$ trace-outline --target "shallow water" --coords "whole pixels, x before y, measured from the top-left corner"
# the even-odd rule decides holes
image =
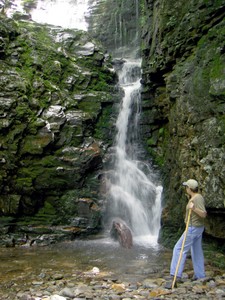
[[[27,248],[18,247],[14,248],[4,248],[0,249],[0,256],[1,264],[0,277],[1,287],[4,288],[10,287],[11,284],[25,285],[29,286],[31,282],[41,280],[42,276],[51,276],[59,273],[68,276],[82,272],[91,271],[95,266],[102,272],[110,273],[119,280],[124,281],[137,282],[158,273],[164,268],[168,268],[168,262],[170,258],[169,252],[159,246],[146,247],[135,244],[132,249],[127,249],[121,248],[119,244],[107,238],[102,238],[93,240],[77,240],[69,242],[64,242],[59,244],[46,247],[40,247],[36,246]]]

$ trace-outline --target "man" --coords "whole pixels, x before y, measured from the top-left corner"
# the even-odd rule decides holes
[[[198,191],[198,183],[195,179],[190,179],[182,184],[186,187],[186,192],[189,196],[189,200],[186,208],[186,212],[185,223],[187,223],[188,215],[190,209],[191,211],[190,219],[183,251],[177,274],[177,282],[181,282],[182,273],[184,268],[187,254],[191,248],[191,254],[194,271],[193,279],[196,280],[205,277],[204,260],[204,256],[202,246],[202,236],[204,229],[204,218],[206,217],[207,213],[205,208],[204,199]],[[179,258],[184,236],[184,232],[174,247],[173,251],[173,255],[170,268],[170,272],[171,276],[175,275],[177,265]]]

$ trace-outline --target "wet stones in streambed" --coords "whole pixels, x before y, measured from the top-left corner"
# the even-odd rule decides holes
[[[31,285],[17,286],[14,294],[9,292],[4,295],[4,298],[0,292],[0,299],[9,300],[84,300],[92,299],[99,300],[109,300],[156,299],[179,299],[184,300],[188,299],[192,300],[197,299],[206,300],[204,299],[221,300],[225,298],[225,275],[214,275],[201,280],[191,281],[190,276],[184,276],[183,283],[178,283],[176,288],[172,289],[165,289],[166,278],[157,276],[154,278],[147,278],[139,282],[123,282],[117,279],[115,275],[100,271],[94,274],[92,271],[77,274],[59,273],[51,274],[51,276],[41,276],[41,280],[31,282]]]

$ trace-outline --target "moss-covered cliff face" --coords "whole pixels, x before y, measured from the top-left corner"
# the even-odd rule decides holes
[[[85,32],[73,30],[64,30],[59,27],[50,27],[26,21],[13,21],[0,14],[0,165],[0,222],[2,226],[0,232],[4,233],[18,225],[53,225],[66,224],[71,226],[71,231],[92,230],[100,226],[100,213],[101,209],[99,191],[100,184],[99,175],[101,171],[105,150],[112,141],[114,120],[113,109],[113,104],[119,101],[119,91],[116,87],[117,78],[111,67],[109,58],[105,56],[105,50]]]
[[[142,130],[147,138],[146,142],[148,149],[162,169],[164,184],[164,209],[162,218],[163,226],[172,228],[175,224],[179,228],[183,223],[183,213],[186,201],[181,183],[190,177],[198,180],[206,201],[208,216],[206,223],[206,232],[218,238],[225,238],[225,139],[225,40],[225,7],[223,1],[171,1],[167,0],[159,1],[144,0],[142,4],[142,22],[143,26],[142,39],[143,71],[143,90],[142,94],[143,104]]]

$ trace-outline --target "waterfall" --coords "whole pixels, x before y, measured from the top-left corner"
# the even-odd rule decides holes
[[[117,132],[114,153],[114,166],[110,173],[110,196],[108,212],[111,219],[118,217],[124,220],[130,227],[133,233],[134,241],[139,244],[148,245],[156,245],[160,228],[161,204],[161,197],[162,187],[154,184],[154,176],[148,164],[138,160],[141,153],[140,141],[138,132],[140,112],[140,93],[141,59],[134,60],[127,59],[123,65],[122,69],[117,71],[119,76],[119,82],[124,91],[124,96],[121,103],[118,118],[116,124]]]
[[[88,25],[86,19],[90,14],[93,6],[95,6],[97,1],[93,0],[92,1],[88,0],[37,0],[29,10],[28,10],[32,20],[39,23],[44,23],[57,26],[60,26],[64,28],[74,28],[83,30],[87,31]],[[7,11],[7,15],[10,16],[16,11],[23,13],[27,12],[24,6],[24,0],[14,0],[11,7]]]
[[[83,30],[87,30],[88,25],[86,21],[86,17],[88,14],[89,0],[76,0],[72,1],[58,0],[47,0],[43,1],[38,1],[37,6],[32,12],[32,19],[37,22],[44,23],[61,26],[65,28],[74,28]]]
[[[115,145],[113,155],[113,167],[110,171],[109,184],[109,195],[107,212],[108,216],[111,220],[115,217],[120,217],[129,225],[133,233],[134,242],[144,245],[157,245],[157,240],[160,228],[161,206],[161,197],[162,187],[156,183],[157,179],[152,170],[151,165],[143,160],[141,142],[139,136],[139,119],[141,112],[140,97],[141,59],[124,59],[123,67],[117,70],[119,78],[119,83],[125,93],[121,103],[116,125],[117,133],[115,139]],[[82,29],[87,31],[88,25],[86,21],[94,6],[98,4],[98,0],[59,0],[38,0],[35,7],[29,11],[32,19],[37,22],[61,26],[65,28],[73,28]],[[116,10],[115,23],[117,33],[114,41],[122,47],[114,50],[114,55],[130,55],[131,50],[138,40],[138,29],[131,48],[125,47],[121,41],[117,43],[117,34],[122,39],[123,31],[127,28],[122,28],[122,24],[120,12]],[[23,11],[23,0],[14,0],[14,7],[8,11],[9,15],[16,11]],[[136,18],[136,26],[138,23],[138,9],[139,1],[135,0]]]

